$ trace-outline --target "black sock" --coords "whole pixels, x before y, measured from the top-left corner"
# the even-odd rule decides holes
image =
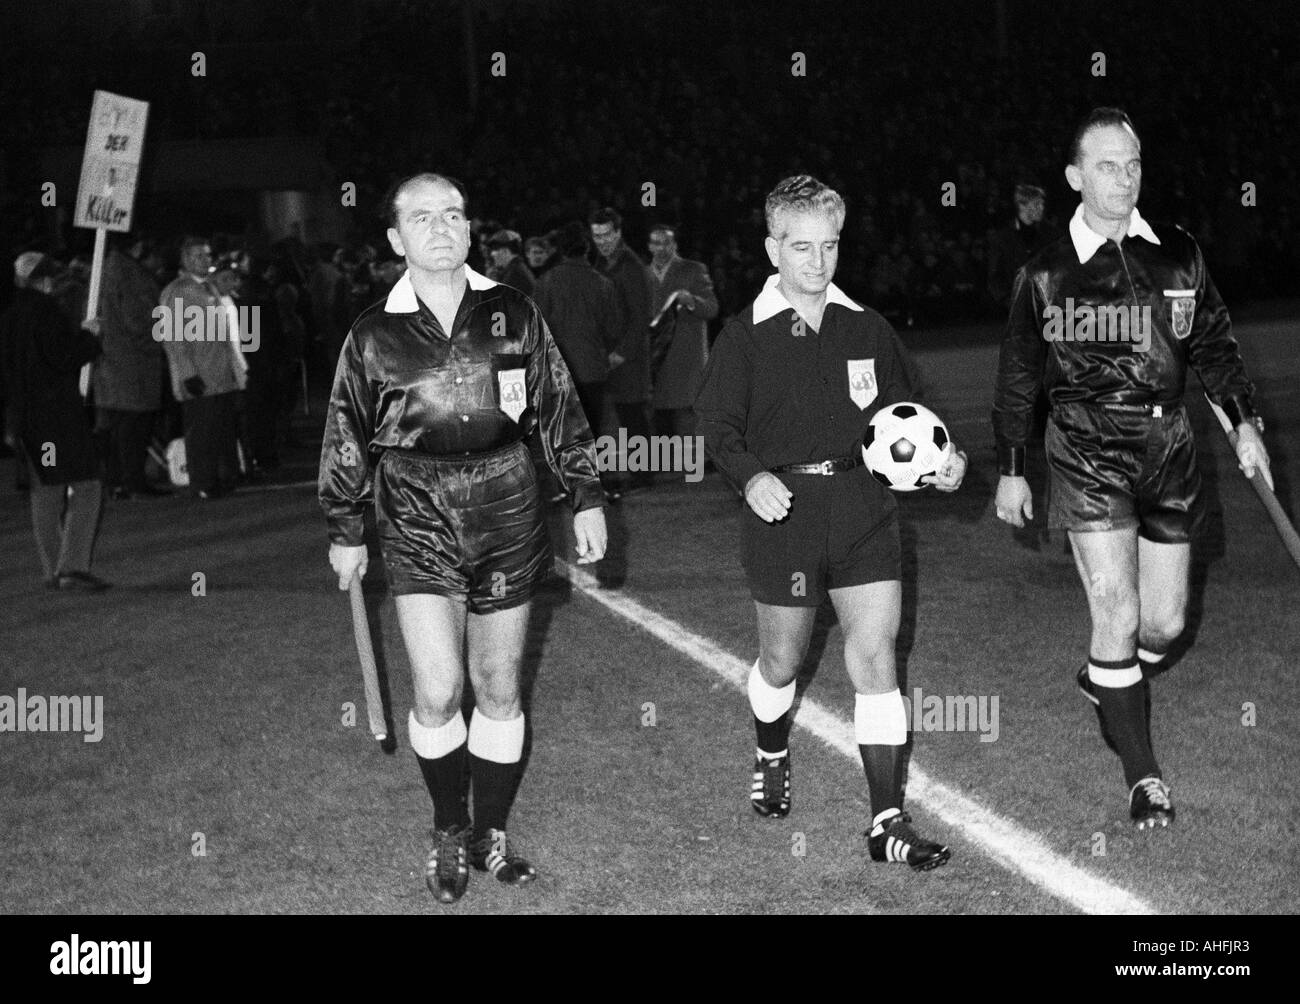
[[[435,828],[442,830],[469,824],[466,794],[467,743],[462,743],[459,747],[442,757],[429,759],[416,755],[425,783],[434,805]]]
[[[791,724],[791,715],[788,710],[773,722],[765,722],[754,716],[758,749],[769,754],[780,753],[788,749],[788,741]]]
[[[481,758],[471,754],[469,758],[472,781],[472,793],[474,808],[474,839],[482,839],[490,829],[505,830],[520,765],[518,761],[504,764]]]
[[[1148,682],[1144,679],[1137,683],[1123,687],[1093,686],[1093,692],[1099,700],[1103,717],[1120,755],[1127,784],[1129,788],[1145,777],[1161,775],[1150,742],[1147,721]],[[1101,669],[1114,670],[1136,668],[1137,659],[1118,662],[1108,662],[1091,659],[1091,664]]]
[[[858,745],[867,780],[873,821],[881,813],[889,809],[901,809],[901,791],[899,771],[903,747],[883,744]]]

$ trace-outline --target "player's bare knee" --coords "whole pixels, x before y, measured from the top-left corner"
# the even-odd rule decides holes
[[[859,641],[846,645],[845,658],[850,677],[863,692],[872,693],[884,692],[896,685],[896,664],[893,638],[870,641]]]
[[[1185,613],[1181,610],[1173,610],[1150,616],[1144,615],[1140,632],[1140,640],[1143,647],[1155,652],[1163,652],[1182,635],[1186,625]]]
[[[759,669],[764,681],[773,687],[780,688],[786,686],[796,678],[803,658],[802,654],[789,649],[763,647],[759,659]]]
[[[518,689],[505,688],[498,690],[487,689],[481,690],[476,689],[474,694],[476,707],[489,718],[499,721],[507,721],[518,717],[522,712],[521,696]]]
[[[504,720],[516,717],[520,711],[521,701],[519,675],[514,664],[483,664],[471,669],[471,679],[476,703],[489,717]]]
[[[427,728],[439,728],[461,710],[461,695],[459,691],[429,693],[416,691],[413,702],[413,708],[417,722]]]

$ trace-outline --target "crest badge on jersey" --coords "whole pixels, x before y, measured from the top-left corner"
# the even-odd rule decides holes
[[[1165,289],[1164,295],[1169,306],[1169,318],[1174,335],[1180,340],[1186,339],[1191,332],[1195,313],[1195,290],[1177,290]]]
[[[877,398],[878,390],[873,359],[851,360],[847,361],[850,394],[852,401],[861,409],[865,409]]]
[[[527,405],[525,368],[515,368],[497,371],[499,409],[517,423]]]

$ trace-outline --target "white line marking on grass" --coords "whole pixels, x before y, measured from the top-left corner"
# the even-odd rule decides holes
[[[1088,914],[1154,914],[1156,908],[1120,887],[1076,865],[1047,846],[1042,838],[953,788],[931,778],[913,756],[909,766],[908,795],[946,823],[957,828],[1001,866],[1020,875],[1045,892]],[[575,588],[699,665],[711,671],[743,693],[751,666],[710,640],[621,593],[600,588],[595,575],[557,559],[557,566]],[[801,700],[795,725],[807,730],[831,748],[857,763],[859,755],[853,725],[805,695]]]

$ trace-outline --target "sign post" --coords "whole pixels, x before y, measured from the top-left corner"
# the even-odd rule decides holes
[[[73,222],[75,226],[95,229],[96,235],[86,310],[86,321],[97,317],[107,231],[125,232],[130,229],[139,166],[142,153],[149,103],[96,89],[94,94]],[[80,373],[80,391],[84,399],[89,394],[91,365],[86,364]]]

